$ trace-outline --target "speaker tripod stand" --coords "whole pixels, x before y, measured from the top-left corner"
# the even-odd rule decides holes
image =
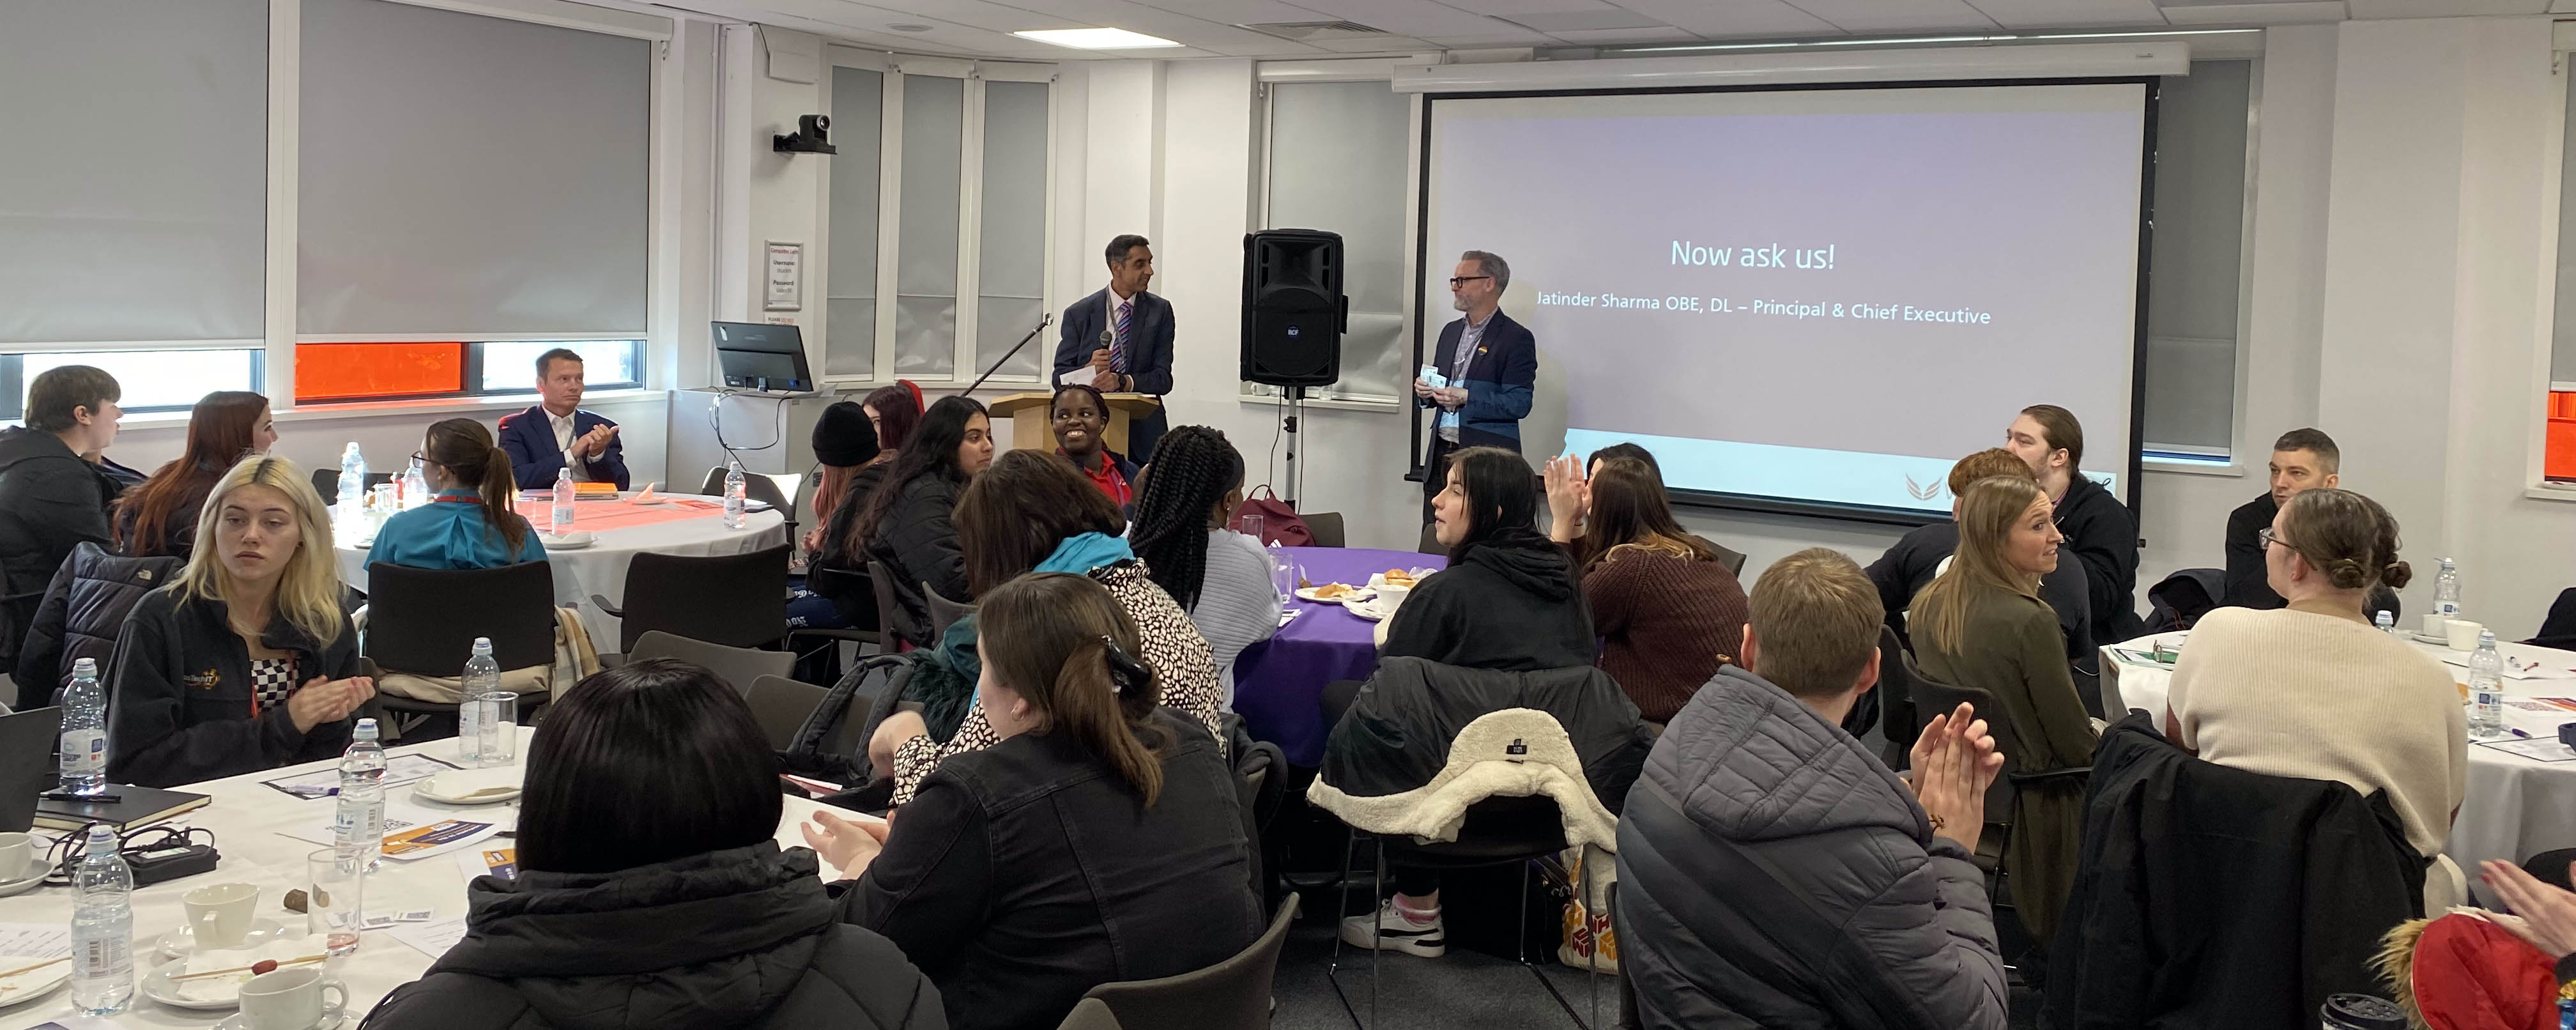
[[[1298,436],[1303,404],[1307,388],[1302,386],[1287,386],[1283,388],[1283,411],[1282,426],[1286,447],[1283,483],[1284,500],[1292,510],[1299,510],[1300,476],[1298,462]]]

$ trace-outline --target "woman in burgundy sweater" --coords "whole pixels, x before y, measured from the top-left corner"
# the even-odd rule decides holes
[[[1613,456],[1597,463],[1588,482],[1571,456],[1550,461],[1546,472],[1554,539],[1572,552],[1603,648],[1597,664],[1619,682],[1646,720],[1660,725],[1670,720],[1723,665],[1735,662],[1748,614],[1747,594],[1708,542],[1683,530],[1672,514],[1660,476],[1643,460]]]

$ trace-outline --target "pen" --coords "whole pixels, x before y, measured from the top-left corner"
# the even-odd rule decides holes
[[[2529,739],[2533,736],[2525,731],[2518,728],[2510,728],[2509,726],[2508,730],[2513,736],[2525,739]]]

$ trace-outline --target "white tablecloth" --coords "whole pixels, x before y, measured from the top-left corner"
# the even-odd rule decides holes
[[[333,799],[299,800],[258,782],[291,773],[332,768],[334,760],[236,777],[182,788],[211,796],[211,803],[176,822],[213,830],[222,859],[213,872],[138,888],[133,899],[138,982],[159,960],[147,952],[162,934],[184,925],[180,895],[205,885],[240,882],[259,886],[258,918],[277,920],[291,933],[302,932],[305,917],[281,907],[286,890],[303,888],[305,857],[323,846],[282,835],[279,830],[330,817]],[[428,908],[437,922],[466,914],[466,877],[451,852],[408,862],[387,859],[363,886],[363,908],[373,915]],[[349,1027],[391,989],[418,978],[433,959],[383,930],[369,930],[355,953],[328,962],[328,974],[347,983],[352,1005]],[[40,887],[28,893],[0,899],[0,921],[68,926],[74,901],[69,887]],[[210,1027],[230,1011],[203,1012],[170,1008],[138,994],[126,1012],[114,1018],[128,1027]],[[68,984],[37,1001],[0,1009],[0,1027],[31,1027],[53,1018],[74,1026]],[[796,825],[821,805],[788,796],[777,839],[782,846],[804,846]],[[390,750],[396,754],[418,752],[453,761],[457,742],[443,740]],[[511,805],[444,809],[465,818],[517,812]],[[389,803],[413,804],[410,784],[388,789]],[[524,761],[532,728],[523,728],[518,753]],[[485,843],[496,848],[509,842],[495,838]]]
[[[2492,858],[2517,863],[2540,851],[2576,847],[2576,761],[2546,762],[2471,743],[2468,753],[2466,796],[2444,849],[2479,891],[2477,864]],[[2171,672],[2152,665],[2119,659],[2113,648],[2149,652],[2157,641],[2187,642],[2187,633],[2145,637],[2101,649],[2105,706],[2149,711],[2162,730]],[[2538,712],[2508,705],[2506,723],[2539,739],[2555,739],[2559,723],[2576,722],[2576,712]],[[2506,680],[2508,697],[2576,697],[2576,673],[2567,677]],[[2576,653],[2507,643],[2500,648],[2510,660],[2537,661],[2556,671],[2576,669]],[[2410,639],[2410,643],[2438,658],[2465,658],[2465,653]],[[2456,681],[2464,684],[2468,674],[2464,666],[2451,665]]]
[[[596,648],[606,654],[619,650],[620,621],[599,609],[590,596],[597,593],[623,606],[628,563],[635,553],[646,552],[685,556],[719,556],[745,553],[785,544],[784,515],[774,510],[749,512],[743,531],[726,530],[720,513],[711,512],[706,517],[599,531],[592,545],[578,549],[548,549],[557,603],[578,605]],[[343,581],[363,592],[367,587],[366,549],[344,534],[334,547]]]

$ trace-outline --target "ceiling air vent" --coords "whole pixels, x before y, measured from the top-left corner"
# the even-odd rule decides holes
[[[1237,27],[1288,40],[1303,42],[1327,40],[1367,38],[1390,35],[1386,31],[1347,20],[1238,24]]]

